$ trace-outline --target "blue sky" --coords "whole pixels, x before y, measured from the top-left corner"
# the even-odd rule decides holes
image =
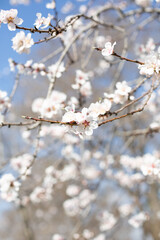
[[[8,92],[10,92],[14,81],[14,74],[9,74],[9,69],[8,58],[12,58],[18,62],[24,62],[28,59],[32,59],[29,55],[16,53],[12,48],[12,43],[11,39],[15,36],[18,31],[9,31],[6,24],[2,24],[0,30],[0,90],[4,90]],[[24,21],[22,25],[26,27],[33,27],[36,18],[36,14],[37,12],[41,12],[44,17],[45,15],[45,17],[54,10],[46,9],[45,4],[51,1],[49,0],[41,0],[41,3],[37,3],[33,0],[30,0],[31,4],[27,6],[23,5],[18,5],[14,6],[9,4],[9,0],[0,0],[0,9],[9,10],[9,9],[14,8],[18,9],[18,17],[22,18]],[[57,6],[58,10],[60,10],[68,0],[57,0]],[[74,12],[70,12],[69,14],[72,14],[76,12],[76,6],[79,5],[84,4],[88,1],[78,3],[74,0],[75,1],[70,1],[75,5]],[[33,45],[31,54],[35,54],[34,53],[39,46],[34,46]],[[66,15],[61,14],[60,17],[62,20]],[[37,38],[37,35],[39,38],[38,34],[35,34]],[[35,36],[33,36],[34,40]]]

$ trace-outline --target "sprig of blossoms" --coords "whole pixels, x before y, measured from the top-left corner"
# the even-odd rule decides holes
[[[23,21],[22,19],[17,17],[18,12],[17,9],[11,9],[9,10],[1,10],[0,13],[0,22],[5,23],[3,24],[8,24],[8,29],[11,31],[15,31],[16,29],[16,25],[20,25],[24,22]]]

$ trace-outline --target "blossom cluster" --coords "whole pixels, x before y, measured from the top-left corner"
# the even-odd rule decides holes
[[[69,130],[80,136],[82,138],[85,136],[91,136],[93,133],[93,129],[99,128],[98,127],[98,116],[101,115],[102,115],[110,110],[111,106],[111,101],[107,99],[106,98],[103,102],[99,102],[93,103],[88,107],[90,108],[84,108],[80,111],[82,112],[76,112],[75,109],[75,105],[69,106],[64,109],[66,109],[66,113],[64,114],[62,118],[62,122],[69,123],[68,130]]]

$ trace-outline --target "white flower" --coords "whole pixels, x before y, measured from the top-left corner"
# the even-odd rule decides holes
[[[41,110],[42,105],[44,101],[44,99],[42,98],[38,98],[34,100],[32,104],[32,111],[35,112],[40,112]]]
[[[71,1],[67,1],[69,2],[66,2],[63,6],[61,10],[62,13],[65,14],[69,13],[74,7],[73,3]]]
[[[103,231],[101,232],[109,230],[116,224],[117,220],[114,216],[114,215],[106,211],[105,211],[99,216],[100,224],[100,231]]]
[[[80,88],[80,91],[81,95],[87,97],[91,95],[92,93],[92,89],[91,84],[88,80],[87,82],[83,84]]]
[[[135,228],[141,227],[144,221],[145,222],[147,220],[149,220],[149,218],[148,214],[144,212],[140,212],[140,213],[134,216],[129,219],[128,223],[131,225]]]
[[[102,55],[106,57],[107,57],[113,54],[114,47],[116,44],[116,42],[114,42],[112,46],[111,42],[107,42],[105,45],[105,47],[106,48],[102,49]]]
[[[93,239],[94,240],[106,240],[106,238],[105,234],[100,234]]]
[[[52,240],[65,240],[65,239],[62,235],[58,234],[54,234],[52,237]]]
[[[13,71],[14,73],[15,69],[15,64],[13,59],[9,58],[8,60],[10,68],[10,71]]]
[[[77,134],[82,138],[86,135],[89,136],[93,134],[93,129],[99,128],[98,127],[97,118],[91,114],[87,108],[83,108],[81,112],[77,112],[76,114],[74,107],[70,112],[70,110],[66,113],[64,115],[62,119],[63,122],[73,122],[77,123],[72,126],[72,124],[70,130]]]
[[[0,15],[0,22],[5,23],[3,24],[8,24],[8,29],[11,31],[15,31],[16,29],[16,25],[20,25],[24,22],[23,21],[22,19],[17,17],[18,12],[17,9],[12,9],[10,10],[1,10]]]
[[[79,201],[78,198],[74,198],[66,200],[65,200],[63,204],[63,205],[65,212],[67,215],[72,217],[75,216],[80,213],[79,205]]]
[[[54,17],[51,15],[49,13],[47,18],[41,16],[43,15],[40,13],[38,13],[36,14],[37,18],[34,24],[38,30],[41,26],[41,29],[47,28],[50,24],[52,18]],[[42,28],[41,25],[44,25]]]
[[[47,118],[51,118],[55,115],[59,113],[60,114],[62,109],[64,106],[64,101],[65,101],[67,96],[66,95],[66,94],[54,90],[50,96],[49,98],[44,99],[44,100],[41,107],[40,111],[41,115],[47,117]]]
[[[107,99],[106,99],[102,102],[100,102],[92,103],[89,107],[90,114],[94,115],[92,116],[99,117],[97,116],[102,115],[109,111],[111,107],[111,101]]]
[[[149,6],[151,2],[151,0],[135,0],[135,3],[140,6],[145,7]]]
[[[32,193],[30,195],[30,200],[34,203],[38,203],[44,201],[50,200],[52,198],[51,193],[50,191],[47,191],[48,189],[41,187],[37,186],[39,187],[36,187]]]
[[[33,160],[33,156],[27,153],[22,155],[18,157],[16,157],[11,159],[11,163],[12,167],[16,170],[21,174],[23,175],[25,174],[24,178],[25,180],[25,176],[30,175],[31,173],[31,165]]]
[[[52,82],[52,80],[55,76],[56,74],[56,78],[60,78],[62,75],[62,74],[65,70],[64,64],[63,61],[57,69],[57,64],[54,64],[48,67],[48,74],[47,75],[50,81],[51,80]]]
[[[132,213],[134,208],[133,209],[133,205],[129,204],[125,204],[120,206],[119,207],[118,209],[122,217],[125,217],[131,214]]]
[[[14,201],[16,201],[18,198],[18,193],[20,185],[21,185],[20,182],[16,181],[14,176],[11,174],[4,174],[0,179],[0,185],[1,197],[7,201],[9,202]]]
[[[88,166],[86,167],[82,170],[82,172],[83,176],[87,179],[89,180],[93,180],[99,177],[100,175],[100,171],[93,166]]]
[[[74,197],[79,194],[80,190],[80,187],[76,185],[72,184],[73,185],[69,185],[66,190],[66,194],[70,197]]]
[[[29,53],[30,51],[31,46],[35,43],[34,42],[32,38],[31,37],[31,33],[28,33],[25,37],[25,33],[22,31],[19,32],[19,34],[18,32],[14,38],[12,38],[13,45],[12,47],[16,52],[21,54],[22,53]]]
[[[115,90],[114,97],[113,99],[115,103],[119,103],[122,104],[127,100],[129,92],[131,91],[131,87],[129,87],[126,81],[122,81],[124,82],[117,82],[116,85],[117,90]]]
[[[46,4],[46,8],[50,9],[54,9],[55,7],[55,1],[53,0],[51,2]]]
[[[92,201],[95,199],[95,194],[91,193],[88,189],[84,189],[83,192],[82,190],[78,197],[79,201],[79,207],[82,208],[86,208],[91,202]]]
[[[10,101],[7,95],[7,92],[3,91],[0,90],[0,112],[4,111],[6,109],[4,108],[9,108],[11,105]]]
[[[30,2],[30,0],[10,0],[10,4],[13,5],[21,4],[28,5]]]
[[[46,72],[45,65],[42,63],[35,63],[32,65],[33,71],[32,73],[34,78],[36,78],[38,73],[39,73],[43,76],[47,75],[46,74]]]

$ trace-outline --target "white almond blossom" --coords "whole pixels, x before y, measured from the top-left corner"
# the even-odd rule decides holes
[[[50,14],[49,13],[47,18],[41,16],[43,15],[40,13],[38,13],[36,14],[37,18],[34,24],[37,29],[39,29],[41,27],[41,29],[47,28],[50,24],[51,20],[53,19],[53,15]],[[43,27],[40,26],[45,25]]]
[[[11,105],[9,98],[7,95],[7,92],[0,90],[0,112],[2,112],[6,109],[4,108],[9,108]]]
[[[16,29],[16,25],[20,25],[24,22],[23,21],[22,19],[17,17],[18,11],[17,9],[11,9],[9,10],[1,10],[0,13],[0,22],[5,23],[3,24],[8,24],[8,29],[11,31],[15,31]]]
[[[88,81],[82,85],[79,90],[82,96],[87,97],[91,96],[92,92],[92,87],[90,82]]]
[[[64,107],[64,102],[65,102],[67,97],[66,94],[58,91],[54,90],[49,97],[45,99],[41,98],[38,98],[33,101],[32,107],[32,111],[35,112],[39,112],[41,115],[42,116],[49,118],[52,118],[54,115],[61,114],[61,111]]]
[[[78,215],[80,212],[79,206],[79,202],[78,198],[71,198],[73,199],[68,199],[64,201],[63,205],[66,215],[73,217],[74,216]]]
[[[52,237],[52,240],[65,240],[65,239],[62,235],[58,234],[54,234]]]
[[[1,198],[4,199],[9,202],[16,201],[17,201],[18,197],[18,194],[20,186],[21,185],[20,182],[18,182],[12,174],[4,174],[0,179],[0,186]]]
[[[43,201],[51,200],[52,198],[52,194],[51,196],[52,192],[47,190],[49,189],[47,187],[47,189],[42,187],[38,187],[40,186],[36,187],[30,195],[30,200],[34,203],[39,203]]]
[[[60,78],[61,77],[63,72],[65,71],[64,62],[62,62],[58,67],[57,69],[57,64],[50,65],[48,68],[48,74],[47,75],[50,81],[51,81],[55,78],[53,77]]]
[[[65,14],[69,13],[72,9],[73,11],[74,6],[72,2],[71,1],[67,1],[63,6],[61,10],[62,13]]]
[[[30,154],[26,153],[24,154],[19,156],[11,159],[11,166],[16,170],[22,175],[23,179],[25,179],[25,175],[26,176],[31,174],[31,167],[33,160],[33,156]]]
[[[89,105],[89,110],[93,116],[94,115],[96,117],[100,116],[98,115],[102,115],[104,114],[110,110],[112,104],[110,100],[106,99],[102,102],[91,103],[90,107]]]
[[[91,72],[86,73],[80,70],[76,70],[76,74],[75,83],[71,85],[73,89],[79,90],[79,92],[80,92],[82,96],[87,97],[91,95],[92,93],[92,89],[91,84],[89,80],[90,76],[91,76]]]
[[[104,57],[107,57],[113,54],[114,48],[114,47],[116,44],[116,43],[115,41],[112,45],[111,42],[107,42],[105,45],[105,48],[101,50],[103,51],[101,52]]]
[[[79,194],[80,190],[80,187],[76,185],[72,184],[73,185],[69,185],[66,190],[66,194],[70,197],[74,197]]]
[[[51,0],[51,2],[46,4],[46,8],[50,9],[54,9],[55,7],[55,1],[53,0]]]
[[[157,55],[153,53],[153,54],[147,56],[145,60],[145,64],[139,65],[138,67],[140,70],[140,74],[142,75],[151,76],[155,73],[159,73],[160,65],[160,59],[156,56]]]
[[[126,81],[122,81],[124,82],[117,82],[116,84],[116,88],[117,88],[114,93],[114,97],[113,100],[116,104],[117,103],[123,104],[128,98],[128,94],[130,93],[131,89],[131,87],[129,87]]]
[[[144,212],[142,212],[138,213],[137,215],[135,215],[129,219],[128,223],[135,228],[141,227],[145,221],[149,220],[149,215],[148,214]]]
[[[21,4],[28,5],[30,2],[30,0],[10,0],[10,4],[13,5]]]
[[[27,53],[27,55],[30,51],[31,46],[35,43],[34,42],[32,38],[31,37],[31,33],[28,33],[25,37],[25,33],[23,31],[19,31],[21,32],[18,32],[14,38],[12,38],[13,45],[12,47],[16,52],[20,54],[25,53]]]
[[[82,138],[85,136],[91,136],[93,133],[93,129],[99,128],[98,127],[97,118],[94,116],[92,114],[87,108],[83,108],[81,112],[76,112],[75,113],[74,108],[71,110],[69,110],[66,108],[67,111],[62,118],[62,122],[66,122],[71,123],[71,127],[67,128],[69,129]],[[76,123],[74,124],[72,126],[72,123]]]
[[[103,213],[99,215],[98,218],[100,222],[100,227],[99,225],[100,231],[104,232],[102,231],[107,231],[114,227],[115,223],[116,225],[117,219],[114,217],[115,216],[107,211],[103,211],[105,212],[101,212]]]
[[[151,4],[152,0],[135,0],[135,3],[140,6],[145,7],[147,7]]]

